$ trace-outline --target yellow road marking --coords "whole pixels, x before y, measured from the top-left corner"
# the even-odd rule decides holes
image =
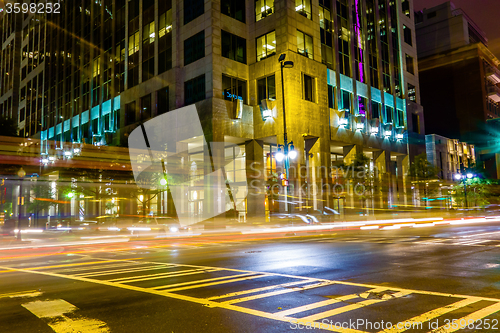
[[[162,291],[168,292],[172,292],[190,289],[198,288],[216,285],[242,281],[254,279],[267,277],[269,275],[263,274],[260,275],[243,277],[220,281],[206,283],[180,287],[174,288],[165,289]]]
[[[465,323],[464,322],[468,325],[470,320],[471,323],[477,323],[478,320],[488,316],[499,311],[500,311],[500,303],[497,303],[490,306],[481,309],[468,315],[456,320],[456,328],[453,323],[449,323],[449,328],[446,328],[446,324],[431,332],[442,333],[448,333],[455,332],[463,328],[459,322]]]
[[[10,293],[0,294],[0,298],[6,298],[16,296],[27,294],[34,293],[38,291],[36,290],[29,290],[31,291],[14,292]]]
[[[143,271],[154,270],[172,268],[175,266],[169,265],[158,265],[155,267],[139,267],[126,269],[118,270],[113,270],[103,271],[92,273],[84,273],[74,274],[74,276],[81,276],[90,277],[94,276],[113,275],[127,273],[138,272]]]
[[[300,320],[307,322],[313,321],[321,319],[350,311],[354,310],[374,304],[386,301],[388,301],[384,299],[370,299],[353,304],[338,308],[326,311],[312,315],[300,318]],[[397,297],[401,297],[405,295],[412,293],[410,292],[399,292]],[[390,288],[385,288],[388,289]]]
[[[177,272],[173,272],[157,275],[159,276],[153,276],[142,278],[138,278],[127,280],[119,281],[109,280],[114,282],[123,283],[127,283],[138,282],[156,279],[167,278],[183,276],[190,275],[206,273],[214,272],[219,271],[218,269],[208,270],[202,269],[204,270],[187,270],[182,272],[182,273],[178,271]]]
[[[297,313],[303,312],[328,305],[337,303],[353,299],[361,297],[357,294],[348,295],[342,296],[332,299],[322,301],[294,308],[277,312],[273,314],[282,316],[286,316]],[[378,292],[383,291],[388,289],[386,288],[376,288],[378,289],[373,289],[368,292]]]
[[[246,274],[240,274],[236,275],[219,277],[193,281],[190,281],[181,283],[166,285],[158,286],[151,288],[156,290],[160,289],[164,289],[170,287],[174,287],[187,285],[196,284],[202,282],[216,281],[237,277],[241,277],[255,275],[255,273],[248,273]]]
[[[254,295],[222,302],[222,304],[231,304],[243,302],[262,298],[268,297],[285,294],[288,293],[311,289],[331,285],[336,283],[334,282],[329,282],[331,283],[324,282],[320,282],[315,284],[302,287],[297,287],[289,289],[275,291],[261,294]]]
[[[64,264],[58,265],[44,266],[40,266],[28,268],[25,268],[29,270],[45,269],[49,269],[63,267],[80,266],[84,265],[99,264],[113,262],[117,261],[121,262],[125,261],[129,261],[133,262],[133,260],[138,260],[143,258],[135,258],[133,259],[99,259],[99,261],[87,262],[80,263]]]
[[[288,283],[275,285],[259,288],[230,293],[218,296],[216,296],[210,297],[205,299],[209,300],[213,300],[232,297],[241,295],[254,293],[262,291],[270,290],[282,287],[286,287],[301,284],[307,283],[315,281],[316,280],[304,279],[306,280],[292,282]]]
[[[136,266],[140,264],[133,262],[128,263],[124,262],[121,263],[112,263],[104,265],[99,265],[99,267],[88,266],[84,267],[68,268],[54,270],[54,272],[62,273],[69,272],[90,271],[90,270],[103,269],[115,268],[124,267]]]
[[[381,333],[398,333],[403,332],[412,327],[413,324],[422,323],[429,321],[447,313],[451,312],[481,300],[481,298],[475,297],[471,297],[466,299],[465,299],[449,305],[436,309],[432,310],[420,315],[399,323],[388,329],[381,331]],[[407,324],[409,328],[405,328],[405,324]]]

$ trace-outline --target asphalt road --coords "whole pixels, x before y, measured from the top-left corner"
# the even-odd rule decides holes
[[[474,226],[441,226],[395,230],[351,231],[274,239],[242,240],[238,238],[206,239],[196,241],[136,240],[125,243],[95,244],[9,251],[0,251],[0,332],[230,332],[279,332],[302,331],[373,332],[426,332],[435,330],[441,332],[500,332],[500,223]]]

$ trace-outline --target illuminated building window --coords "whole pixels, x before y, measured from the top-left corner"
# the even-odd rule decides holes
[[[222,30],[221,38],[222,42],[222,56],[226,58],[240,62],[246,64],[246,41],[245,39]]]
[[[247,85],[246,81],[231,77],[223,74],[222,77],[222,85],[223,99],[231,101],[238,100],[243,100],[243,104],[247,104]]]
[[[204,30],[189,38],[184,41],[184,64],[185,66],[204,57],[205,55],[205,34]]]
[[[256,39],[257,45],[257,61],[260,61],[275,54],[276,54],[276,38],[275,31],[273,31],[265,35],[261,36]]]
[[[258,103],[261,103],[262,100],[275,100],[276,98],[276,92],[275,77],[276,76],[272,75],[258,80],[257,81],[257,82]]]
[[[233,18],[242,22],[245,22],[245,1],[237,0],[222,0],[221,3],[221,13],[229,16]]]
[[[297,49],[298,53],[312,59],[313,57],[313,44],[312,37],[306,34],[299,30],[297,30]]]
[[[311,0],[295,0],[295,8],[296,12],[309,19],[311,19]]]
[[[402,12],[409,18],[411,18],[410,5],[410,4],[409,0],[402,0]]]
[[[416,87],[413,85],[408,83],[408,98],[412,101],[416,102]]]
[[[168,33],[172,31],[172,11],[170,8],[168,11],[164,13],[159,16],[159,38],[163,37],[164,36]]]
[[[136,32],[130,35],[129,38],[129,43],[128,48],[129,52],[129,56],[134,54],[134,53],[139,51],[139,31],[136,31]]]
[[[259,21],[264,18],[270,15],[274,12],[274,0],[256,0],[255,3],[255,7],[256,21]]]

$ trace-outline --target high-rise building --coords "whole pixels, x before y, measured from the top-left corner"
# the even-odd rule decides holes
[[[287,175],[298,190],[304,183],[332,184],[331,166],[351,163],[359,153],[365,154],[389,185],[404,192],[405,186],[395,186],[396,182],[403,182],[409,163],[409,147],[424,134],[424,122],[420,99],[415,30],[412,0],[210,0],[61,0],[51,14],[9,13],[0,21],[2,54],[0,70],[10,77],[18,77],[18,86],[6,79],[1,84],[0,104],[3,114],[18,117],[21,136],[40,138],[46,148],[42,153],[51,155],[53,146],[62,151],[73,144],[83,143],[126,146],[128,134],[142,122],[173,109],[195,103],[208,141],[238,144],[245,153],[244,161],[232,167],[230,179],[235,182],[247,179],[250,162],[259,162],[264,176],[281,171],[281,164],[274,159],[278,146],[284,142],[283,101],[286,101],[286,126],[288,137],[299,153],[291,166],[293,171],[305,166],[310,170],[322,170],[309,178],[296,174]],[[250,214],[259,214],[271,208],[264,190],[238,208]],[[329,204],[329,193],[315,196],[311,207],[316,208]],[[278,58],[283,53],[294,68],[284,68],[282,78]],[[203,154],[194,151],[189,160],[204,159]],[[193,202],[193,211],[201,209]]]
[[[500,61],[488,48],[488,42],[485,34],[480,28],[463,10],[456,8],[452,2],[446,2],[438,6],[416,13],[416,21],[419,69],[422,101],[425,111],[425,124],[427,133],[432,133],[474,144],[482,161],[489,163],[496,160],[495,154],[500,152],[493,149],[499,137],[491,136],[496,131],[491,131],[500,115]],[[489,167],[493,177],[500,177],[500,171]]]

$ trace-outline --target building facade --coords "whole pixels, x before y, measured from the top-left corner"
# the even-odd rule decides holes
[[[312,195],[311,204],[297,210],[326,207],[334,196],[324,185],[334,185],[337,180],[331,170],[334,165],[353,163],[358,153],[366,154],[380,179],[389,189],[385,194],[395,200],[404,198],[406,173],[413,144],[422,138],[424,126],[420,97],[413,5],[412,0],[212,0],[157,1],[153,0],[60,0],[60,14],[7,14],[1,22],[2,52],[11,56],[2,58],[0,67],[3,72],[18,78],[19,86],[3,84],[0,99],[3,114],[18,117],[21,136],[41,139],[43,157],[60,156],[80,144],[127,146],[128,135],[142,122],[174,109],[194,103],[198,110],[207,141],[237,144],[245,156],[228,171],[228,179],[233,182],[246,182],[251,175],[261,174],[259,188],[236,208],[249,216],[260,216],[284,208],[265,188],[270,178],[283,172],[283,165],[273,157],[284,138],[283,101],[286,102],[286,125],[288,138],[300,154],[291,163],[291,170],[308,169],[307,177],[297,172],[288,174],[292,196],[301,203],[306,195],[298,189],[315,184],[320,191]],[[194,188],[185,207],[194,215],[207,208],[197,202],[204,195]],[[195,149],[188,154],[189,162],[201,163],[209,157]],[[294,63],[293,68],[285,68],[282,78],[278,58],[281,54]],[[259,170],[249,170],[252,161],[261,166]],[[387,205],[387,199],[380,199],[380,205]],[[12,21],[19,25],[11,30]]]
[[[494,145],[497,140],[495,126],[500,115],[500,72],[499,68],[500,62],[489,50],[486,36],[477,25],[460,9],[456,8],[451,1],[417,13],[416,22],[422,103],[425,109],[425,123],[427,133],[433,133],[447,137],[473,143],[476,147],[480,160],[488,164],[496,159]],[[497,178],[500,174],[493,168],[490,176]]]
[[[438,177],[443,180],[453,181],[456,173],[462,173],[476,164],[475,149],[474,145],[459,141],[455,139],[451,139],[433,134],[426,135],[426,144],[427,158],[430,163],[438,168]]]

